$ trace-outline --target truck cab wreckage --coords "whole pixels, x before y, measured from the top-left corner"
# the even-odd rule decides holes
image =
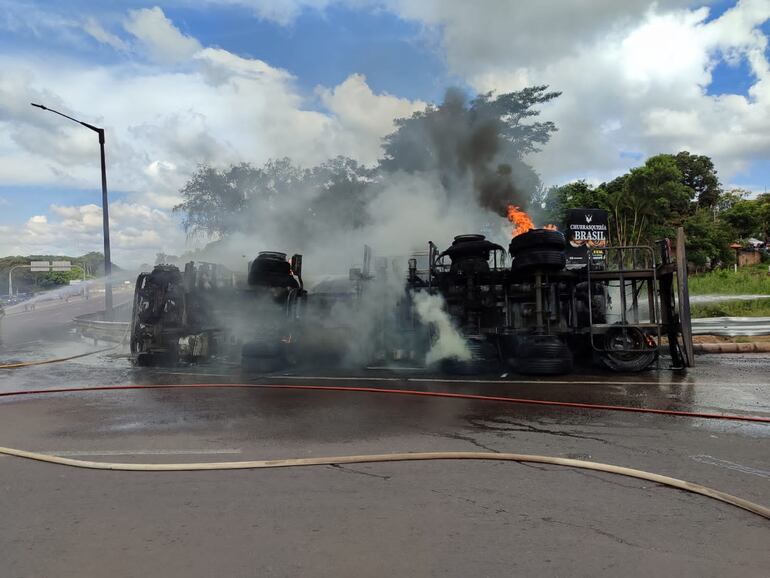
[[[606,244],[607,216],[602,210],[578,209],[569,212],[565,230],[531,229],[513,237],[507,249],[477,234],[460,235],[443,251],[430,241],[427,250],[400,261],[380,258],[371,273],[371,250],[366,249],[363,269],[353,269],[338,291],[303,289],[301,255],[295,255],[287,262],[285,253],[263,252],[250,264],[246,280],[218,265],[188,263],[183,270],[163,264],[137,278],[131,326],[131,356],[140,365],[240,358],[244,368],[262,373],[312,360],[313,366],[338,364],[345,354],[330,352],[328,342],[368,344],[365,363],[425,365],[430,350],[440,337],[438,328],[419,314],[417,303],[426,297],[437,298],[464,346],[462,354],[444,356],[429,368],[449,373],[484,374],[506,371],[535,375],[565,374],[581,364],[594,364],[616,372],[637,372],[661,363],[661,354],[668,354],[672,368],[693,366],[684,236],[680,229],[675,249],[667,239],[650,246],[611,246]],[[330,327],[328,313],[340,304],[365,314],[369,320],[366,336],[357,331],[355,314],[345,327]],[[398,280],[396,298],[385,299],[386,285],[392,293],[394,275]]]

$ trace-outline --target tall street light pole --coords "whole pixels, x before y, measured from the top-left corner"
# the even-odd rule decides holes
[[[58,111],[48,108],[41,104],[29,103],[34,107],[49,111],[79,124],[97,133],[100,145],[101,165],[102,202],[103,216],[104,261],[104,268],[105,278],[104,282],[105,290],[105,318],[111,321],[113,306],[111,275],[111,263],[109,229],[108,195],[107,190],[105,152],[105,133],[104,129],[92,125],[81,121]]]

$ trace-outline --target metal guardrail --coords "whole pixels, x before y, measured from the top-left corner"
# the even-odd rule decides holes
[[[100,341],[106,341],[118,343],[123,340],[128,331],[130,323],[119,321],[114,322],[75,318],[74,323],[80,335],[83,337]]]
[[[77,331],[82,337],[92,339],[99,341],[105,341],[118,343],[124,339],[129,331],[130,323],[128,320],[122,321],[104,321],[104,311],[80,315],[73,320]],[[114,308],[113,314],[119,318],[125,319],[130,318],[132,303],[128,302]]]
[[[770,317],[716,317],[714,318],[704,318],[692,319],[693,335],[699,335],[736,336],[757,336],[770,335]]]

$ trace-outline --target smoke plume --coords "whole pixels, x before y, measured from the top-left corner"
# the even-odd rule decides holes
[[[526,207],[540,184],[537,174],[520,159],[527,148],[519,146],[510,135],[510,115],[502,109],[503,105],[489,95],[483,95],[469,103],[460,89],[449,88],[442,104],[424,113],[416,113],[409,123],[403,123],[400,130],[386,139],[386,157],[382,164],[387,169],[400,158],[409,157],[408,162],[402,163],[409,172],[436,172],[448,193],[450,202],[462,201],[475,194],[475,202],[482,207],[504,218],[508,204]]]
[[[388,334],[380,320],[391,316],[404,296],[405,263],[414,251],[426,251],[430,240],[442,249],[450,245],[455,235],[481,232],[493,241],[505,244],[510,237],[510,226],[506,218],[508,204],[527,207],[540,182],[538,176],[521,158],[546,141],[553,126],[549,123],[519,124],[520,120],[536,115],[529,108],[555,97],[541,86],[529,91],[498,96],[483,95],[469,101],[459,89],[449,89],[443,102],[396,122],[396,130],[383,140],[383,157],[375,167],[363,167],[351,159],[337,158],[310,169],[296,166],[287,158],[269,162],[262,167],[240,165],[221,170],[205,167],[197,172],[182,191],[185,201],[180,208],[190,229],[220,238],[200,252],[185,255],[183,260],[212,261],[243,273],[259,251],[270,250],[303,254],[303,279],[312,296],[315,286],[321,281],[342,291],[343,296],[323,320],[324,332],[348,336],[346,359],[355,362],[372,357],[372,348],[387,351]],[[469,360],[471,353],[436,296],[416,295],[416,307],[421,320],[435,328],[438,338],[428,353],[428,362],[451,358]],[[363,245],[371,246],[375,257],[387,258],[388,268],[377,273],[364,291],[347,277],[349,267],[363,268]],[[321,334],[319,341],[333,341]]]
[[[423,323],[431,325],[436,330],[436,338],[426,356],[426,365],[430,365],[445,359],[455,359],[461,361],[467,361],[471,359],[471,353],[465,340],[455,327],[444,307],[444,299],[438,295],[432,295],[425,292],[414,294],[414,302],[417,313]]]

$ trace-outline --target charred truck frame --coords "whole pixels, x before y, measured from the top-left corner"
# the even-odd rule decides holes
[[[437,337],[433,328],[419,320],[414,301],[419,293],[441,296],[448,315],[466,343],[470,355],[442,360],[441,370],[459,373],[490,373],[506,367],[523,374],[558,374],[572,371],[576,361],[589,360],[616,372],[640,371],[660,362],[660,352],[668,350],[673,368],[693,366],[684,235],[680,229],[674,251],[668,239],[651,246],[609,246],[606,211],[577,209],[569,211],[564,230],[533,229],[514,237],[506,249],[480,235],[459,235],[444,252],[430,241],[427,251],[409,257],[403,293],[393,311],[381,311],[374,323],[389,328],[378,333],[378,360],[420,362]],[[283,253],[263,252],[250,264],[247,282],[218,265],[188,263],[183,273],[173,266],[159,266],[137,279],[132,323],[131,354],[138,364],[204,360],[211,357],[242,356],[244,364],[257,371],[271,371],[297,360],[319,332],[313,294],[306,293],[302,281],[302,256],[294,255],[289,263]],[[383,260],[375,275],[351,269],[352,290],[344,299],[361,300],[382,289],[388,261]],[[317,296],[318,311],[329,309],[328,294]]]
[[[415,255],[409,260],[408,293],[425,291],[443,296],[449,314],[470,346],[471,360],[444,362],[447,370],[478,374],[501,362],[522,374],[555,374],[571,372],[576,358],[595,361],[611,370],[621,372],[640,371],[660,361],[659,352],[666,345],[674,367],[683,368],[693,364],[684,234],[679,230],[674,262],[670,241],[663,240],[652,246],[608,246],[607,212],[589,209],[569,210],[564,234],[556,230],[534,229],[513,237],[507,250],[479,235],[461,235],[442,253],[431,241],[427,253]],[[427,267],[420,269],[417,264],[427,256]]]
[[[180,360],[198,361],[216,357],[244,357],[254,361],[256,369],[269,370],[287,358],[307,296],[302,279],[302,255],[294,255],[289,262],[283,252],[262,252],[250,263],[246,280],[221,265],[189,262],[182,272],[174,265],[158,265],[149,273],[140,273],[136,282],[131,324],[130,349],[133,361],[139,365],[172,364]]]

